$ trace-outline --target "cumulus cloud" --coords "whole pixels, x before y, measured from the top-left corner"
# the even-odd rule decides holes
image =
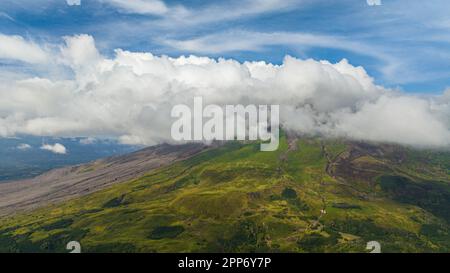
[[[70,6],[80,6],[81,4],[81,0],[66,0],[66,3]]]
[[[31,41],[26,40],[20,36],[14,36],[4,35],[0,33],[0,59],[3,59],[21,61],[27,63],[37,64],[46,62],[48,58],[47,53],[40,46],[35,43]]]
[[[16,148],[19,150],[28,150],[32,148],[29,144],[23,143],[21,144],[19,144]]]
[[[163,142],[171,142],[170,128],[174,120],[169,113],[175,104],[193,105],[193,96],[202,96],[205,104],[279,104],[282,123],[285,129],[304,134],[398,143],[410,145],[439,147],[450,146],[450,91],[441,96],[433,97],[413,96],[378,86],[362,67],[355,67],[345,59],[337,63],[331,63],[327,61],[303,60],[287,56],[280,66],[264,62],[239,62],[229,59],[214,59],[194,56],[173,58],[166,56],[156,56],[150,53],[117,50],[112,58],[104,57],[96,48],[94,39],[87,35],[65,37],[65,42],[57,56],[62,64],[70,68],[75,76],[72,80],[62,80],[35,78],[0,83],[0,135],[28,134],[52,136],[64,136],[117,137],[122,143],[150,145]]]
[[[95,42],[92,36],[86,35],[79,35],[75,36],[65,37],[64,36],[65,46],[61,48],[61,55],[60,62],[70,67],[75,74],[77,82],[81,85],[91,82],[95,81],[95,76],[97,71],[102,68],[97,66],[101,63],[102,57],[95,46]]]
[[[42,145],[41,148],[42,150],[46,150],[56,154],[66,154],[67,152],[66,147],[59,143],[57,143],[53,145],[47,144]]]

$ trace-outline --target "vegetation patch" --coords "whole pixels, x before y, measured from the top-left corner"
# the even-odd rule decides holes
[[[149,238],[154,240],[158,240],[166,238],[174,238],[176,237],[185,231],[184,227],[179,225],[174,225],[176,226],[160,226],[153,229],[149,236]]]
[[[214,251],[227,252],[236,252],[240,253],[244,252],[248,253],[259,252],[267,252],[269,248],[267,242],[267,228],[263,225],[251,220],[244,220],[239,222],[233,226],[232,230],[234,230],[233,235],[229,238],[222,238],[218,240],[218,248]]]
[[[285,188],[282,193],[282,197],[285,199],[296,199],[297,197],[297,193],[294,189],[290,188]]]
[[[342,209],[361,209],[361,206],[352,204],[344,203],[333,203],[332,207]]]
[[[391,196],[391,198],[399,202],[415,205],[429,211],[439,217],[441,217],[450,223],[450,187],[448,184],[434,181],[415,182],[403,176],[380,176],[380,187]]]
[[[125,195],[122,195],[122,196],[114,198],[108,201],[104,204],[103,203],[103,208],[112,208],[119,207],[119,206],[128,204],[128,203],[124,201],[124,199]]]
[[[98,244],[94,246],[89,246],[89,245],[84,248],[85,251],[91,253],[133,253],[137,252],[137,250],[134,244],[130,243],[127,243],[116,242],[112,243]]]
[[[242,213],[247,207],[247,194],[241,192],[231,191],[222,191],[224,192],[210,193],[187,194],[180,198],[174,203],[174,207],[177,208],[181,207],[187,213],[200,217],[199,216],[210,218],[222,219],[226,217],[236,216]]]
[[[422,151],[402,154],[399,159],[399,149],[393,146],[388,150],[382,145],[366,148],[357,143],[302,137],[297,140],[298,149],[288,149],[288,143],[282,133],[278,152],[260,152],[258,144],[234,142],[215,148],[211,148],[193,157],[153,171],[146,175],[85,196],[34,211],[3,218],[0,225],[0,252],[69,252],[64,248],[69,241],[80,241],[83,252],[260,252],[366,252],[367,241],[380,241],[383,252],[450,252],[449,206],[450,178],[446,176],[450,153],[442,154],[437,164],[420,158],[437,158],[434,152],[424,157]],[[374,160],[364,160],[364,164],[354,165],[353,158],[365,156],[382,161],[389,169],[382,168]],[[320,211],[327,204],[326,213]]]
[[[48,225],[42,226],[42,229],[46,231],[48,231],[58,229],[62,229],[67,228],[72,225],[74,221],[71,219],[63,219],[58,221],[57,221]]]
[[[420,234],[427,237],[428,238],[436,245],[442,247],[438,247],[438,251],[442,251],[443,252],[447,251],[450,247],[450,231],[444,225],[434,224],[426,224],[421,227]]]
[[[317,233],[313,233],[307,235],[300,239],[297,243],[300,248],[305,251],[310,252],[324,252],[324,249],[328,246],[332,247],[336,245],[340,236],[338,233],[332,233],[331,235],[325,236],[321,234]]]

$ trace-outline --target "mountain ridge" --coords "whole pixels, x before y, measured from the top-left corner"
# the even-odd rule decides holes
[[[18,211],[27,210],[85,195],[131,179],[143,174],[153,169],[185,159],[203,150],[206,146],[199,144],[190,144],[175,146],[165,144],[161,144],[147,148],[125,155],[115,156],[106,158],[83,164],[55,169],[33,178],[5,183],[0,183],[0,216],[10,214]]]

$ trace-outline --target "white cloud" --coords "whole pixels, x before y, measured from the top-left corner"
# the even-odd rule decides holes
[[[81,0],[66,0],[66,3],[70,6],[80,6],[81,4]]]
[[[82,139],[79,141],[80,144],[85,145],[89,145],[93,144],[97,141],[96,138],[91,137],[87,137]]]
[[[42,150],[46,150],[56,154],[66,154],[67,152],[66,147],[59,143],[57,143],[53,145],[47,144],[42,145],[41,148]]]
[[[168,8],[164,2],[159,0],[104,0],[100,0],[103,2],[114,6],[125,12],[130,13],[144,14],[157,15],[165,14],[168,10]]]
[[[271,46],[289,46],[299,51],[304,51],[313,48],[330,48],[344,50],[366,56],[372,57],[380,61],[384,66],[381,70],[385,75],[389,75],[401,65],[402,61],[390,55],[385,53],[379,48],[343,38],[343,37],[328,35],[321,35],[298,32],[275,32],[269,33],[246,31],[236,30],[208,35],[186,40],[173,40],[169,39],[156,41],[162,44],[181,51],[208,54],[221,54],[229,52],[252,51],[250,52],[258,51],[269,50]]]
[[[0,135],[28,134],[52,136],[64,136],[117,137],[124,143],[150,145],[171,140],[170,129],[173,120],[169,113],[175,104],[193,104],[193,96],[203,96],[205,104],[280,104],[281,120],[286,128],[300,133],[423,146],[450,146],[450,98],[448,94],[437,97],[410,96],[375,85],[373,80],[362,67],[355,67],[345,60],[334,64],[326,61],[302,60],[287,56],[280,66],[262,62],[249,62],[241,63],[231,60],[192,56],[172,58],[165,56],[158,57],[148,53],[140,53],[117,50],[114,58],[106,58],[99,53],[91,36],[83,35],[65,38],[65,45],[61,47],[60,61],[72,70],[75,76],[74,80],[54,80],[39,78],[0,83]]]
[[[77,36],[64,37],[64,39],[66,46],[61,48],[61,53],[62,57],[60,61],[64,64],[68,66],[75,72],[77,81],[81,85],[86,84],[89,82],[95,82],[96,71],[101,68],[97,67],[98,64],[103,58],[98,51],[95,45],[95,42],[92,36],[86,35],[75,35]]]
[[[23,143],[21,144],[19,144],[16,148],[19,150],[28,150],[32,148],[29,144]]]
[[[246,31],[237,30],[235,31],[230,31],[208,35],[186,40],[160,40],[159,42],[180,50],[201,53],[223,53],[237,51],[256,51],[266,49],[271,46],[278,45],[287,45],[296,46],[302,48],[319,47],[341,49],[358,53],[363,55],[372,56],[386,61],[392,57],[381,52],[374,47],[369,46],[337,36],[327,35],[321,35],[298,32],[274,32],[270,33]]]
[[[28,63],[36,64],[41,63],[45,63],[48,59],[47,53],[37,44],[31,41],[26,40],[20,36],[14,36],[4,35],[0,33],[0,59],[16,60]]]
[[[14,22],[15,22],[15,19],[13,18],[8,14],[4,12],[1,12],[0,10],[0,17],[2,17]]]
[[[232,1],[225,1],[219,4],[206,5],[205,7],[190,9],[180,6],[173,7],[165,16],[165,17],[161,23],[166,26],[176,27],[190,25],[188,26],[203,24],[213,22],[218,22],[234,20],[244,20],[263,14],[277,12],[282,12],[287,10],[291,11],[301,6],[304,0],[234,0]]]
[[[348,135],[353,138],[376,141],[382,139],[393,142],[400,143],[406,143],[412,145],[422,145],[425,141],[432,146],[438,146],[446,143],[450,144],[448,123],[446,124],[444,120],[439,120],[433,112],[433,106],[428,101],[413,97],[396,97],[382,96],[374,102],[366,102],[359,112],[344,111],[340,113],[335,113],[333,118],[340,121],[336,125],[336,131],[344,135]]]
[[[247,19],[250,17],[272,12],[280,12],[297,8],[305,0],[236,0],[220,2],[219,4],[210,4],[194,8],[189,8],[182,4],[167,5],[164,1],[160,0],[99,0],[104,3],[116,7],[120,12],[147,15],[154,15],[159,16],[159,20],[151,23],[160,26],[172,28],[177,28],[181,26],[190,26],[215,22],[219,22],[240,19]]]
[[[382,5],[382,1],[380,0],[367,0],[367,4],[371,6],[378,6]]]

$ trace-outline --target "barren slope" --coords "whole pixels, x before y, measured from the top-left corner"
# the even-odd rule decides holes
[[[140,176],[151,170],[159,167],[168,165],[179,160],[183,160],[192,156],[205,149],[205,146],[200,144],[190,144],[175,146],[163,144],[141,150],[131,154],[99,160],[90,163],[53,170],[31,179],[0,184],[0,216],[17,212],[23,210],[27,210],[39,207],[43,205],[54,203],[85,195],[108,187],[110,185],[126,181]]]

